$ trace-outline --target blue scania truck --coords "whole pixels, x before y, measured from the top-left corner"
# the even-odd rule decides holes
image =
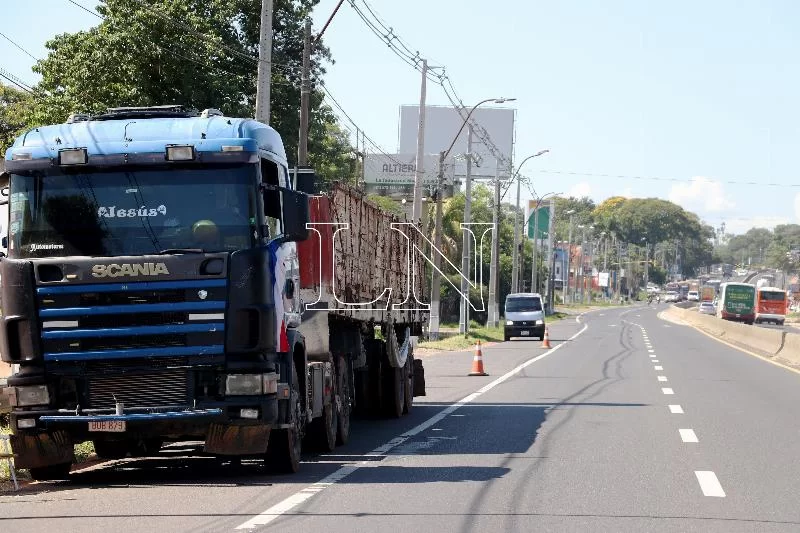
[[[381,410],[403,415],[418,389],[410,339],[422,327],[419,315],[402,314],[359,317],[330,308],[310,321],[318,347],[308,343],[300,282],[303,265],[298,258],[298,243],[309,237],[309,179],[298,185],[289,171],[281,137],[275,130],[255,120],[225,117],[218,110],[195,112],[176,105],[141,108],[114,108],[99,116],[74,115],[64,124],[35,128],[20,136],[6,154],[8,220],[7,257],[0,258],[0,353],[16,369],[3,392],[11,404],[12,445],[18,468],[28,468],[35,479],[64,479],[70,472],[76,443],[91,440],[100,458],[152,455],[167,441],[203,440],[205,453],[223,457],[259,456],[277,471],[297,471],[303,444],[327,451],[348,440],[350,412],[358,403],[402,403],[403,408]]]

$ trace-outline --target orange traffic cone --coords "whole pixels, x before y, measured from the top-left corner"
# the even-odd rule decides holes
[[[484,370],[482,357],[481,344],[480,340],[477,340],[476,351],[473,359],[472,370],[468,375],[471,376],[489,376]]]
[[[545,327],[544,335],[543,339],[542,348],[548,349],[552,348],[551,347],[549,339],[549,332],[547,327]]]

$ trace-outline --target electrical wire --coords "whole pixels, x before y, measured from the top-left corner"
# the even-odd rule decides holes
[[[37,61],[38,61],[38,58],[37,58],[20,45],[6,35],[4,33],[0,32],[0,36],[4,38],[17,48],[33,59]]]
[[[21,89],[29,93],[33,93],[33,89],[20,79],[4,69],[0,68],[0,77],[1,77],[12,83]]]

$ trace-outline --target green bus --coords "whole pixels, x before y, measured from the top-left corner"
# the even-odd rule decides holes
[[[755,285],[746,283],[727,282],[720,285],[720,294],[717,303],[717,316],[722,319],[742,322],[752,325],[755,319],[755,302],[756,290]]]

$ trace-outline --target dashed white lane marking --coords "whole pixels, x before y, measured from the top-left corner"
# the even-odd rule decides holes
[[[325,489],[335,484],[364,466],[371,464],[370,459],[356,464],[343,466],[332,474],[292,495],[236,527],[235,530],[249,530],[266,525],[298,506]],[[432,427],[454,412],[510,378],[533,363],[544,358],[568,343],[560,343],[548,351],[526,361],[478,390],[446,408],[415,427],[368,453],[367,456],[381,456],[402,444],[412,437]],[[572,341],[588,329],[588,324],[583,324],[583,328],[567,340]],[[575,322],[581,323],[579,314]]]
[[[672,414],[684,414],[684,412],[681,406],[681,405],[676,404],[672,404],[668,406]]]
[[[659,365],[655,365],[654,368],[654,370],[660,371],[663,370],[663,367]]]
[[[662,388],[662,393],[666,395],[673,395],[674,393],[673,389],[671,388]]]
[[[668,380],[666,376],[660,375],[656,377],[657,378],[659,382],[667,382]]]
[[[658,357],[654,354],[650,354],[649,357],[651,358],[655,358]]]
[[[672,326],[665,324],[663,324],[663,327],[669,328]]]
[[[654,353],[655,350],[653,349],[648,349],[649,354],[650,353]]]
[[[717,497],[724,498],[726,495],[717,477],[713,471],[695,471],[695,474],[699,483],[704,496],[711,497]]]
[[[684,443],[698,443],[699,441],[693,429],[679,429],[679,431],[681,438]]]
[[[659,363],[659,360],[655,359],[654,358],[652,362],[655,363]]]

